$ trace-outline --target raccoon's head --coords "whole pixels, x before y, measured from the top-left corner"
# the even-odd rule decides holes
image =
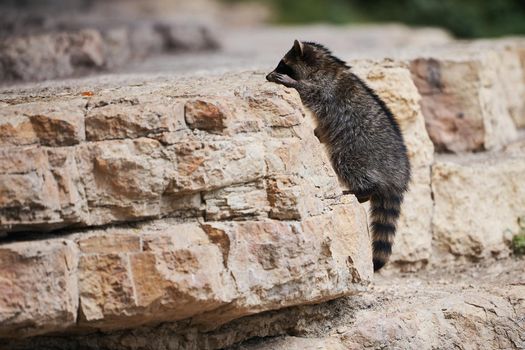
[[[345,62],[332,55],[332,53],[323,45],[312,42],[302,42],[295,40],[293,46],[280,61],[275,70],[268,74],[266,79],[271,82],[275,82],[275,73],[284,74],[297,81],[304,80],[314,80],[319,77],[324,78],[331,75],[335,75],[350,68]]]

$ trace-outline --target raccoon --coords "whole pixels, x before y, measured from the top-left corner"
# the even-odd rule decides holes
[[[296,40],[291,48],[281,60],[275,70],[267,75],[266,80],[297,90],[304,105],[313,112],[317,123],[314,133],[326,147],[329,153],[332,165],[341,182],[349,189],[342,194],[354,194],[360,203],[370,200],[370,208],[374,272],[385,266],[390,256],[401,205],[410,180],[410,165],[404,140],[398,124],[389,108],[367,84],[351,72],[351,67],[333,55],[325,46],[312,42],[301,42]]]

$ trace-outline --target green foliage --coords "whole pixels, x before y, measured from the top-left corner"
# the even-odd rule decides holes
[[[518,223],[520,227],[520,232],[512,238],[512,249],[515,255],[525,255],[525,218],[518,218]]]
[[[498,36],[512,34],[525,34],[525,0],[500,0],[494,1],[480,0],[342,0],[230,0],[228,1],[260,1],[272,5],[276,12],[276,21],[283,23],[303,23],[325,21],[323,22],[342,23],[395,21],[412,25],[439,26],[447,29],[457,36],[465,38]]]

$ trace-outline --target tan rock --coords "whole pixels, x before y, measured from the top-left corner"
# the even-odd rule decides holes
[[[431,227],[432,213],[432,202],[430,180],[430,168],[434,160],[434,148],[425,128],[425,122],[420,106],[421,98],[411,78],[410,71],[402,63],[389,61],[377,62],[365,62],[361,61],[354,65],[354,71],[370,85],[388,105],[399,123],[403,133],[408,150],[412,174],[412,178],[402,208],[391,262],[405,269],[413,269],[425,264],[430,259],[432,239]]]
[[[0,136],[0,142],[5,144],[20,145],[38,143],[48,146],[69,146],[80,143],[85,140],[84,120],[84,107],[85,102],[82,99],[64,100],[51,103],[43,102],[34,102],[14,105],[0,109],[0,130],[10,133]]]
[[[140,242],[137,236],[113,231],[101,234],[93,234],[85,238],[79,236],[78,244],[83,255],[79,265],[79,283],[82,326],[104,329],[125,328],[153,322],[180,320],[195,317],[195,322],[212,327],[246,315],[303,303],[318,302],[355,292],[371,278],[371,250],[366,225],[366,213],[353,201],[346,205],[338,207],[331,213],[297,222],[285,222],[272,220],[194,223],[181,224],[167,220],[140,226]]]
[[[159,142],[151,139],[141,138],[133,140],[117,140],[100,143],[92,143],[83,145],[77,149],[77,159],[80,171],[83,175],[82,181],[85,189],[90,211],[90,222],[93,226],[118,221],[158,216],[160,212],[160,197],[167,187],[171,176],[174,176],[174,165],[163,154]]]
[[[0,337],[24,337],[63,330],[74,325],[76,321],[78,304],[77,273],[78,250],[71,241],[54,239],[43,242],[23,242],[4,244],[0,245]]]
[[[520,272],[524,266],[523,261],[508,261],[498,263],[490,262],[479,267],[463,266],[455,270],[441,267],[426,275],[406,278],[393,277],[377,282],[374,294],[369,296],[365,307],[355,313],[352,318],[352,325],[343,333],[337,336],[345,345],[347,349],[380,348],[398,348],[402,349],[425,348],[460,348],[466,344],[473,348],[521,349],[525,344],[525,337],[522,332],[523,320],[519,312],[525,301],[522,297],[514,298],[516,294],[525,292],[524,286],[518,282]]]
[[[455,152],[489,150],[499,149],[516,138],[516,130],[509,109],[513,108],[507,96],[511,94],[512,84],[503,84],[501,75],[511,76],[515,74],[516,62],[507,70],[508,56],[496,50],[466,50],[463,46],[450,49],[443,49],[417,54],[410,58],[410,68],[415,83],[422,97],[421,105],[428,132],[438,151],[450,151]]]
[[[99,31],[87,29],[68,33],[62,32],[58,33],[11,37],[2,41],[0,49],[0,61],[12,63],[4,66],[1,74],[8,80],[41,80],[60,77],[65,77],[86,69],[87,66],[100,67],[104,64],[103,41]]]
[[[77,241],[81,253],[86,254],[116,254],[120,252],[126,253],[129,252],[139,252],[141,249],[141,238],[138,234],[136,235],[130,234],[123,230],[115,232],[115,230],[111,230],[108,232],[99,234],[87,235],[81,235]]]
[[[206,204],[205,215],[206,220],[211,221],[215,220],[236,219],[252,219],[261,216],[267,216],[268,208],[268,195],[263,180],[251,183],[235,186],[228,187],[206,193],[203,198]]]
[[[168,192],[174,192],[185,193],[216,189],[230,185],[251,182],[259,179],[265,174],[264,151],[261,139],[253,136],[240,136],[234,139],[224,138],[208,139],[205,133],[187,136],[172,146],[168,147],[168,152],[172,153],[177,162],[177,173],[173,175]]]
[[[38,138],[31,122],[28,117],[18,114],[12,113],[11,108],[3,107],[0,110],[0,146],[5,147],[12,145],[26,145],[38,143]]]
[[[223,109],[226,107],[200,100],[193,101],[188,101],[185,105],[185,119],[187,124],[192,128],[211,131],[220,133],[225,127],[225,120],[229,112]]]
[[[288,350],[292,349],[313,350],[349,350],[339,339],[333,338],[303,338],[288,336],[283,338],[268,339],[267,341],[252,345],[241,345],[235,350]]]
[[[525,180],[523,176],[525,169],[525,158],[523,153],[513,154],[491,153],[460,157],[439,157],[432,169],[432,187],[435,201],[433,223],[434,240],[435,244],[442,252],[476,259],[493,256],[505,256],[509,254],[509,249],[505,241],[519,232],[518,218],[525,216]]]
[[[108,328],[118,323],[118,318],[121,314],[128,313],[135,307],[135,297],[133,288],[132,279],[129,268],[129,257],[124,254],[115,253],[111,254],[84,255],[80,259],[78,269],[78,283],[80,302],[80,312],[81,316],[79,321],[84,323],[88,322],[96,325],[97,321],[104,320]]]
[[[79,173],[71,149],[48,149],[29,146],[21,148],[4,148],[0,152],[0,231],[18,231],[31,228],[48,230],[73,224],[86,222],[87,218],[85,196],[80,183]]]
[[[225,265],[220,245],[216,244],[198,224],[165,225],[160,231],[144,232],[144,253],[131,255],[131,267],[137,295],[137,306],[148,309],[152,320],[167,319],[174,320],[187,318],[219,307],[228,304],[237,294],[234,282]],[[142,319],[149,314],[139,309]]]
[[[296,305],[318,303],[361,291],[372,277],[371,250],[365,211],[352,196],[341,196],[341,189],[322,146],[313,133],[312,120],[304,115],[296,93],[252,79],[252,72],[171,84],[153,83],[145,87],[124,86],[114,89],[93,89],[95,94],[87,99],[87,139],[69,147],[13,146],[2,149],[0,199],[2,211],[2,229],[8,233],[25,229],[40,230],[69,227],[72,240],[79,248],[78,279],[79,319],[75,331],[126,329],[172,321],[190,322],[205,328],[213,328],[240,317]],[[215,112],[220,114],[220,123],[200,123]],[[232,91],[224,87],[238,86],[239,79],[247,84]],[[155,101],[169,106],[165,114]],[[181,106],[186,106],[186,119],[182,120]],[[149,119],[147,110],[161,117]],[[51,95],[43,104],[54,104]]]
[[[183,127],[177,121],[182,118],[182,108],[178,104],[160,96],[151,95],[153,96],[124,97],[118,98],[114,96],[110,99],[106,96],[96,97],[88,103],[88,111],[86,117],[86,137],[88,141],[95,141],[113,139],[135,138],[165,132],[174,131]]]
[[[206,313],[196,318],[195,322],[211,327],[244,316],[268,310],[301,304],[305,301],[318,302],[357,292],[360,284],[366,283],[372,277],[370,238],[362,233],[367,231],[366,212],[352,200],[349,204],[339,206],[330,213],[305,219],[302,223],[270,220],[238,222],[214,222],[208,224],[206,232],[221,232],[229,238],[227,265],[234,280],[238,295],[232,302],[214,311]]]
[[[496,67],[497,73],[506,98],[510,114],[517,128],[521,128],[525,127],[525,99],[522,98],[525,96],[525,40],[518,38],[501,38],[503,39],[481,40],[477,40],[469,44],[472,50],[495,50],[501,59],[501,64]]]

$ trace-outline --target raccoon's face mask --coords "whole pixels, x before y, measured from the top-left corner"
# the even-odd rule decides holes
[[[294,81],[298,81],[302,79],[303,72],[302,65],[302,58],[304,54],[305,45],[297,40],[295,40],[292,48],[288,52],[280,61],[276,68],[266,76],[266,79],[271,82],[282,84],[282,78],[279,77],[283,75],[289,78]]]

